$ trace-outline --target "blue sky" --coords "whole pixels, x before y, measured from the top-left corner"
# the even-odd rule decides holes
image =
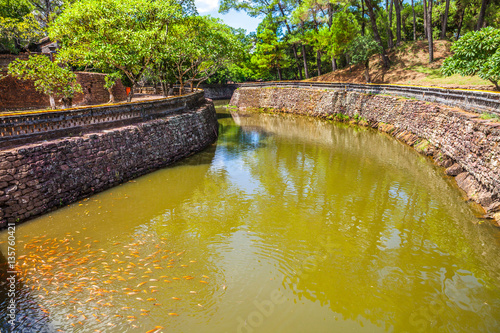
[[[248,33],[256,30],[258,24],[260,23],[261,19],[249,17],[246,13],[242,12],[237,12],[232,10],[227,14],[223,15],[218,13],[219,5],[219,0],[195,0],[198,11],[200,15],[210,15],[214,17],[217,17],[223,20],[225,24],[237,28],[241,28],[245,29]]]

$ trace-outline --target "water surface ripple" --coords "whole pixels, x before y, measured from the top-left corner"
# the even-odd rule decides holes
[[[147,175],[19,226],[16,231],[19,278],[16,295],[18,307],[15,332],[144,332],[148,331],[185,332],[499,332],[500,315],[500,232],[488,223],[475,217],[474,207],[463,201],[453,182],[428,160],[392,138],[372,130],[346,126],[311,118],[266,114],[232,113],[219,106],[220,137],[216,145],[175,165]],[[1,231],[2,268],[0,305],[4,313],[9,301],[6,282],[7,232]],[[11,331],[3,315],[0,324],[1,331]]]

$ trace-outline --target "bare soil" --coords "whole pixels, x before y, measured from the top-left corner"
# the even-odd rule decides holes
[[[389,52],[389,58],[391,62],[391,67],[387,70],[382,68],[382,64],[380,55],[374,55],[370,60],[370,75],[372,83],[397,84],[428,86],[436,86],[448,88],[474,89],[477,90],[495,90],[495,86],[488,81],[483,80],[478,77],[463,77],[459,75],[454,75],[450,77],[446,77],[441,74],[440,68],[445,58],[452,55],[450,49],[451,41],[434,41],[434,61],[429,64],[428,45],[427,41],[407,42]],[[306,80],[307,81],[343,82],[356,83],[366,83],[364,73],[365,69],[363,64],[358,64],[345,69],[339,70]]]

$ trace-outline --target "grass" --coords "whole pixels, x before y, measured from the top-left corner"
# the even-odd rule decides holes
[[[477,76],[468,76],[464,77],[458,74],[453,75],[448,77],[442,74],[439,68],[431,68],[421,65],[416,65],[408,67],[404,69],[428,75],[424,78],[421,78],[410,82],[414,84],[417,83],[428,83],[436,85],[465,85],[463,86],[472,85],[490,85],[490,82],[482,79]]]
[[[500,122],[500,116],[495,114],[491,114],[486,112],[483,112],[481,116],[481,119],[490,120],[497,122]]]

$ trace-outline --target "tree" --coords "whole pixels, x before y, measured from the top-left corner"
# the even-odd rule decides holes
[[[78,65],[91,65],[98,69],[109,68],[120,71],[131,81],[134,88],[145,70],[154,60],[158,55],[160,47],[166,42],[169,26],[186,15],[187,10],[176,1],[122,0],[88,0],[75,3],[58,16],[49,30],[50,39],[61,41],[62,47],[58,56],[61,60]],[[129,101],[133,98],[133,88],[127,99]]]
[[[180,84],[180,92],[182,92],[185,84],[190,83],[192,89],[195,82],[197,87],[223,67],[242,57],[243,46],[239,38],[240,32],[223,24],[217,19],[207,16],[195,16],[185,20],[171,28],[169,37],[160,49],[160,54],[154,65],[162,82],[177,80]]]
[[[446,33],[448,21],[449,11],[450,4],[450,0],[445,0],[445,10],[443,14],[442,15],[442,26],[441,30],[440,39],[446,39]]]
[[[491,0],[482,0],[481,3],[481,7],[477,23],[476,28],[476,30],[481,30],[479,29],[483,28],[486,11],[487,8]]]
[[[376,40],[380,47],[383,64],[384,68],[388,69],[390,65],[390,62],[379,34],[377,26],[376,21],[372,0],[364,0],[367,8],[370,19],[371,24],[374,37],[375,41]]]
[[[110,101],[109,99],[108,103],[113,103],[115,102],[115,98],[112,90],[113,88],[121,77],[121,76],[119,72],[113,72],[109,74],[108,74],[104,77],[105,81],[104,88],[108,90],[110,97]]]
[[[261,73],[262,76],[266,76],[270,69],[276,71],[279,80],[283,80],[282,72],[282,68],[288,65],[288,61],[289,61],[284,52],[285,44],[279,37],[278,25],[269,18],[268,18],[259,24],[256,37],[257,39],[254,52],[252,56],[251,61],[258,69]]]
[[[44,32],[32,13],[34,8],[28,0],[0,0],[0,52],[18,53],[19,51],[26,50],[30,44],[38,40],[44,36]]]
[[[273,17],[277,20],[275,21],[285,25],[287,34],[292,35],[294,34],[293,28],[288,19],[297,4],[296,0],[275,0],[270,2],[266,0],[221,0],[219,12],[225,14],[231,9],[233,9],[237,11],[242,10],[252,17]],[[290,40],[293,53],[299,76],[302,80],[302,72],[297,50],[300,46],[302,50],[302,54],[304,62],[306,78],[309,78],[307,64],[305,57],[305,46],[300,44],[300,39],[296,38],[291,38]]]
[[[426,7],[426,11],[424,14],[426,17],[427,35],[429,52],[429,63],[431,63],[434,61],[433,54],[433,39],[432,18],[432,12],[433,0],[423,0],[424,2],[424,8]],[[426,2],[427,6],[425,6]]]
[[[29,46],[37,41],[44,36],[44,32],[32,14],[28,14],[19,19],[6,17],[0,17],[0,35],[2,36],[0,39],[0,51],[7,51],[10,53],[17,53],[20,51],[27,50]]]
[[[0,17],[7,18],[21,19],[24,16],[32,12],[34,8],[30,1],[26,0],[0,0]]]
[[[365,78],[367,83],[371,83],[369,72],[369,60],[371,56],[381,51],[380,45],[370,36],[364,35],[366,36],[359,36],[354,40],[352,42],[350,47],[351,57],[353,63],[363,63],[365,67]]]
[[[35,86],[36,90],[49,96],[51,108],[55,109],[55,98],[61,97],[65,107],[70,107],[75,93],[82,92],[81,86],[76,81],[76,75],[68,69],[61,67],[56,63],[51,61],[47,56],[41,55],[31,55],[28,60],[17,59],[10,63],[8,67],[8,73],[12,76],[24,80],[32,80]]]
[[[353,14],[346,11],[340,11],[335,13],[332,19],[332,24],[330,30],[329,51],[333,57],[337,57],[345,53],[349,48],[350,44],[354,39],[358,33],[359,29],[359,26],[355,17]]]
[[[497,90],[500,90],[498,83],[500,80],[500,29],[496,29],[491,27],[487,27],[477,31],[471,31],[463,36],[451,46],[451,50],[454,52],[453,56],[446,58],[442,66],[441,70],[443,74],[448,76],[454,74],[459,74],[463,76],[468,76],[477,75],[483,79],[488,80],[494,84]]]
[[[73,1],[55,0],[30,0],[29,2],[32,4],[35,10],[35,15],[38,20],[44,27],[49,25],[62,10],[66,2],[71,2]]]

